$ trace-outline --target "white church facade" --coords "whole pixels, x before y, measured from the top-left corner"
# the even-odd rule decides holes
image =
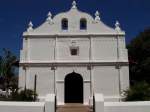
[[[88,104],[94,93],[103,93],[105,101],[120,101],[122,91],[127,89],[129,86],[129,73],[128,56],[126,47],[125,42],[125,32],[121,30],[119,23],[120,22],[116,22],[114,29],[104,24],[101,20],[100,15],[97,10],[94,18],[87,13],[79,11],[77,7],[76,2],[73,2],[71,9],[69,11],[60,13],[53,17],[50,12],[45,22],[37,28],[33,28],[31,21],[29,27],[26,32],[23,33],[23,47],[20,54],[19,81],[19,87],[23,88],[34,89],[35,84],[34,80],[37,75],[36,86],[36,91],[40,99],[44,98],[48,94],[55,94],[57,99],[57,104],[72,103],[79,103]]]

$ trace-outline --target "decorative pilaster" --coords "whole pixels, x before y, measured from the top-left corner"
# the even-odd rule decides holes
[[[27,79],[27,74],[28,66],[24,65],[23,64],[23,69],[25,72],[24,71],[25,75],[24,73],[25,77],[25,85],[24,89],[27,89],[28,86],[27,87],[28,82],[27,81],[28,77]]]
[[[28,38],[26,37],[24,37],[23,42],[23,48],[24,54],[23,52],[24,60],[22,61],[28,61]]]
[[[122,92],[121,81],[121,66],[119,62],[116,63],[116,68],[118,71],[118,84],[119,96],[121,97]]]
[[[115,24],[115,29],[117,33],[117,50],[118,54],[117,52],[118,61],[124,61],[125,60],[124,57],[126,57],[125,52],[127,51],[125,47],[125,44],[124,37],[119,35],[120,33],[124,33],[123,32],[120,27],[120,24],[117,20]]]
[[[56,69],[57,69],[56,65],[52,64],[51,69],[52,70],[54,71],[54,92],[56,96],[57,94],[56,81]],[[57,34],[54,41],[55,42],[54,49],[54,61],[58,60],[57,59]]]
[[[120,39],[119,35],[120,29],[119,24],[120,26],[119,22],[116,22],[115,26],[117,27],[115,29],[117,32],[118,33],[116,39],[117,37],[117,57],[116,68],[118,71],[118,88],[119,96],[121,96],[121,85],[120,72],[120,62],[119,64],[120,58],[120,46],[119,37]]]
[[[57,48],[58,50],[57,46],[58,48],[57,44],[58,40],[58,36],[56,35],[55,40],[55,44],[54,48],[55,46],[54,51],[54,61],[57,61]]]

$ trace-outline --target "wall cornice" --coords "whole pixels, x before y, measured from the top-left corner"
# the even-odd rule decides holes
[[[125,36],[125,34],[124,33],[120,33],[112,34],[106,33],[108,34],[57,34],[53,35],[47,34],[33,34],[29,35],[25,34],[22,36],[25,38],[49,38],[60,37],[64,38],[63,37],[67,38],[65,37],[92,37],[105,36],[105,37],[110,36],[108,37],[113,36]]]
[[[91,62],[86,61],[88,62],[69,62],[65,61],[67,62],[20,62],[20,66],[40,66],[38,67],[42,66],[41,67],[45,66],[43,67],[48,66],[46,67],[51,66],[49,67],[54,66],[90,66],[88,65],[93,66],[118,66],[116,65],[124,66],[129,65],[129,62],[127,61],[121,61],[107,62],[106,61],[100,62],[93,62],[95,61]]]

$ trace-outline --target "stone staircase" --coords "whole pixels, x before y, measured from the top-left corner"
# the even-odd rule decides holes
[[[93,112],[92,107],[86,105],[75,103],[71,103],[69,104],[61,105],[57,107],[57,111],[55,112]]]

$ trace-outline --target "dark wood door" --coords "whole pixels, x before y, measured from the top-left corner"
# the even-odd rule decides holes
[[[68,74],[65,79],[65,103],[83,103],[83,79],[81,75],[74,72],[69,74]]]

